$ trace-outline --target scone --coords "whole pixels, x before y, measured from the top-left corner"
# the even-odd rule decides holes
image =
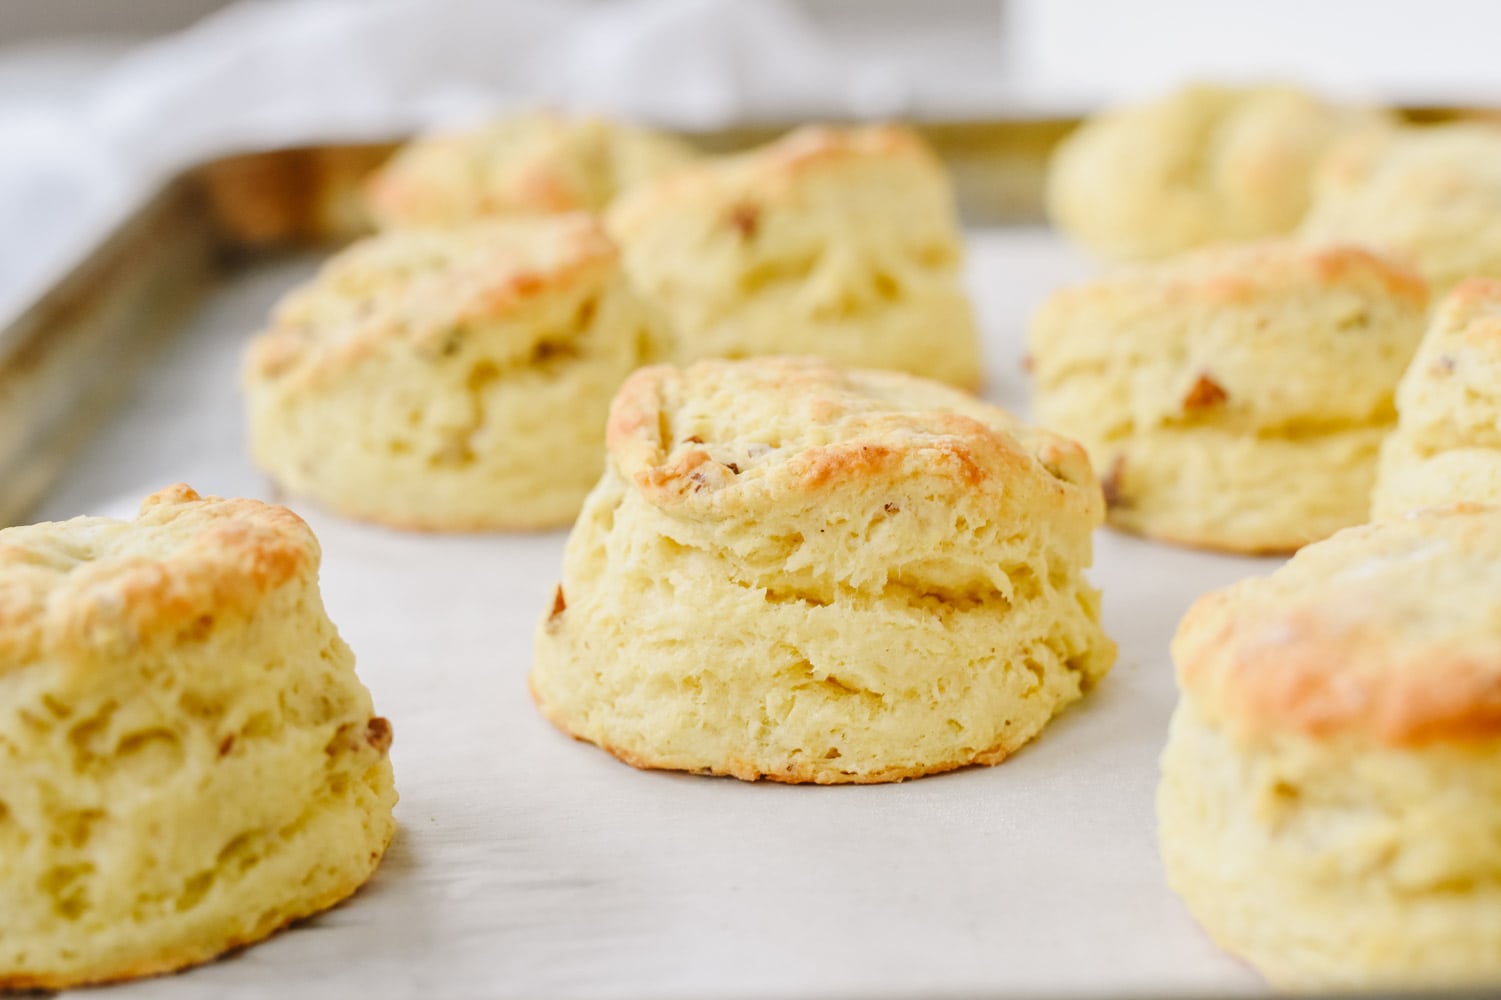
[[[790,782],[882,782],[1004,760],[1109,671],[1116,651],[1099,624],[1098,594],[1083,577],[1104,503],[1079,446],[948,387],[896,373],[841,369],[809,357],[644,368],[629,379],[612,405],[608,465],[568,541],[561,584],[537,632],[532,692],[543,713],[562,729],[636,766]]]
[[[1393,391],[1422,334],[1427,291],[1417,275],[1356,248],[1303,248],[1289,241],[1204,249],[1166,262],[1117,270],[1089,284],[1055,293],[1033,317],[1030,345],[1039,421],[1085,444],[1103,481],[1111,523],[1123,529],[1182,544],[1247,553],[1286,551],[1366,519],[1381,441],[1394,424]]]
[[[311,497],[344,515],[404,528],[435,530],[538,529],[569,524],[601,471],[608,400],[629,372],[661,353],[662,326],[627,287],[615,248],[590,216],[577,215],[477,224],[455,229],[398,231],[367,239],[333,258],[313,281],[286,297],[249,351],[246,375],[251,446],[256,461],[290,493]]]
[[[306,525],[287,509],[254,501],[203,498],[181,484],[148,498],[134,522],[90,517],[0,531],[0,989],[56,989],[173,971],[255,942],[350,895],[372,875],[394,831],[389,723],[373,714],[370,695],[355,675],[353,656],[324,612],[318,588],[319,545]]]
[[[1232,87],[1193,84],[1155,101],[1105,112],[1091,118],[1060,145],[1051,161],[1047,184],[1047,208],[1055,225],[1094,253],[1113,259],[1156,259],[1211,243],[1257,239],[1291,232],[1308,208],[1312,177],[1319,160],[1338,137],[1378,129],[1386,119],[1380,112],[1334,106],[1290,86]]]
[[[897,369],[974,389],[981,380],[979,348],[971,307],[961,283],[962,250],[949,183],[940,161],[912,131],[891,126],[840,130],[808,126],[758,150],[688,166],[626,195],[611,210],[607,219],[635,288],[665,311],[678,337],[678,361],[788,353],[818,355],[848,366]]]
[[[1169,881],[1218,943],[1247,959],[1280,987],[1295,989],[1431,987],[1501,980],[1501,629],[1501,510],[1469,506],[1422,512],[1403,520],[1353,528],[1305,549],[1269,577],[1251,579],[1204,597],[1188,612],[1172,645],[1182,694],[1164,754],[1158,804],[1161,848]]]
[[[539,112],[517,115],[466,131],[422,137],[400,150],[367,184],[366,203],[370,215],[379,228],[449,226],[491,217],[603,210],[619,193],[694,157],[691,148],[681,141],[653,130],[599,119]]]
[[[1377,131],[1348,139],[1331,152],[1317,174],[1313,202],[1300,231],[1309,242],[1338,241],[1364,244],[1408,261],[1420,271],[1438,295],[1471,276],[1501,277],[1501,230],[1491,222],[1501,211],[1501,127],[1474,122],[1427,127]]]
[[[1373,519],[1389,519],[1416,508],[1466,501],[1501,504],[1501,280],[1471,279],[1461,284],[1442,302],[1397,392],[1398,426],[1384,444],[1372,504]]]

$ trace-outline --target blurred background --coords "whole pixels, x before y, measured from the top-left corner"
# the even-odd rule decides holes
[[[1379,89],[1420,99],[1444,99],[1474,91],[1495,92],[1501,81],[1493,43],[1501,24],[1501,6],[1486,0],[1274,0],[1207,3],[1186,0],[855,0],[747,1],[777,7],[854,55],[870,56],[912,70],[990,77],[993,99],[1007,92],[1044,105],[1079,108],[1111,96],[1159,89],[1188,75],[1287,76],[1335,89]],[[133,0],[106,4],[93,0],[0,0],[0,93],[6,100],[74,93],[133,46],[185,29],[230,7],[257,8],[291,34],[316,9],[342,5],[375,20],[402,6],[424,11],[434,34],[465,35],[465,21],[479,14],[553,7],[584,16],[616,5],[644,18],[674,10],[679,16],[715,11],[722,18],[736,2],[633,2],[626,0],[541,0],[537,2],[427,3],[207,0]],[[779,55],[772,50],[754,53],[771,70]]]
[[[1501,31],[1501,5],[1480,0],[1274,0],[1211,4],[1188,0],[472,0],[130,0],[0,0],[0,218],[0,322],[124,213],[182,166],[222,153],[301,142],[388,138],[526,103],[598,110],[700,131],[745,122],[780,123],[813,118],[977,119],[1066,115],[1162,90],[1187,78],[1296,80],[1332,95],[1417,104],[1501,104],[1501,64],[1493,50]]]

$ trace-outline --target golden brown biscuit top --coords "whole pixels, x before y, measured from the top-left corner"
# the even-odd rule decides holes
[[[253,614],[262,597],[298,575],[317,571],[321,548],[307,525],[289,509],[254,500],[201,497],[186,485],[175,484],[147,498],[133,521],[85,517],[0,530],[0,675],[54,654],[109,656],[157,641],[192,641],[203,638],[219,617]]]
[[[488,221],[451,229],[419,229],[395,231],[362,240],[330,259],[312,281],[288,294],[274,310],[272,325],[251,347],[250,363],[253,373],[271,378],[300,366],[338,366],[356,361],[381,342],[406,341],[420,354],[438,356],[448,350],[457,327],[513,314],[546,297],[603,279],[617,268],[617,250],[592,216],[579,213],[522,220]]]
[[[1422,335],[1427,291],[1416,273],[1353,246],[1306,247],[1286,239],[1201,249],[1161,263],[1119,268],[1090,283],[1054,293],[1036,312],[1028,334],[1035,379],[1045,395],[1093,379],[1105,404],[1077,391],[1071,398],[1081,417],[1095,420],[1104,434],[1208,424],[1255,434],[1294,436],[1393,420],[1393,392]]]
[[[849,128],[804,125],[771,143],[743,153],[687,164],[633,190],[616,202],[609,214],[611,232],[627,235],[657,213],[673,213],[684,205],[712,201],[731,203],[731,208],[748,199],[752,205],[757,199],[776,200],[785,198],[802,183],[864,163],[880,162],[908,164],[928,173],[939,183],[947,185],[941,162],[918,134],[900,126],[884,125]],[[746,219],[741,225],[753,227],[754,222]]]
[[[1413,269],[1357,246],[1343,245],[1308,246],[1286,238],[1204,248],[1162,262],[1119,267],[1091,283],[1062,290],[1053,297],[1059,307],[1115,298],[1151,298],[1165,305],[1209,304],[1222,305],[1251,302],[1264,295],[1290,293],[1302,289],[1348,289],[1391,296],[1424,307],[1428,296],[1426,283]]]
[[[1181,686],[1200,708],[1245,738],[1292,732],[1315,738],[1352,737],[1394,747],[1501,737],[1501,508],[1458,505],[1413,513],[1401,520],[1352,528],[1305,548],[1270,576],[1249,579],[1201,598],[1184,617],[1172,646]]]
[[[516,115],[467,130],[420,138],[402,149],[372,178],[365,194],[372,214],[385,225],[455,225],[490,216],[602,210],[619,192],[694,156],[690,147],[662,133],[592,117],[574,117],[543,111]]]
[[[1104,509],[1100,489],[1079,444],[1025,424],[1006,411],[946,386],[900,373],[842,369],[816,358],[770,357],[745,361],[703,361],[683,369],[663,365],[640,369],[627,380],[613,402],[607,430],[608,449],[616,469],[657,507],[704,519],[786,503],[803,504],[806,497],[835,490],[930,479],[949,492],[1036,490],[1098,522]]]

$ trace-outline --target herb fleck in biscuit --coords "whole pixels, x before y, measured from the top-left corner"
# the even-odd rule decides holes
[[[1083,576],[1104,504],[1081,448],[948,387],[895,373],[845,370],[806,357],[645,368],[626,382],[611,409],[608,470],[587,503],[566,549],[562,582],[537,634],[532,690],[543,713],[561,728],[637,766],[798,782],[837,783],[899,780],[977,763],[998,764],[1109,671],[1116,650],[1099,625],[1098,595]]]
[[[1365,520],[1381,442],[1394,424],[1393,391],[1423,332],[1425,285],[1415,274],[1358,249],[1271,242],[1202,250],[1153,265],[1122,268],[1096,281],[1054,294],[1036,314],[1029,334],[1039,420],[1086,445],[1104,484],[1111,522],[1126,530],[1184,544],[1242,552],[1286,551]]]
[[[633,191],[614,205],[607,219],[635,288],[665,311],[678,335],[678,360],[775,354],[813,354],[850,366],[897,369],[974,389],[981,379],[978,339],[961,276],[962,249],[949,184],[940,162],[914,133],[894,126],[843,130],[808,127],[750,153],[698,162]]]
[[[202,498],[183,485],[150,496],[133,522],[88,518],[0,530],[0,989],[55,988],[170,972],[254,942],[353,893],[373,873],[393,833],[394,788],[387,752],[392,732],[354,673],[354,658],[323,611],[317,581],[319,546],[306,525],[288,510],[254,501]]]
[[[454,229],[397,231],[365,240],[333,258],[313,281],[286,297],[250,350],[246,374],[252,449],[257,462],[290,492],[314,498],[340,513],[397,527],[436,530],[534,529],[568,525],[600,472],[608,401],[625,376],[661,351],[660,325],[627,287],[615,248],[590,216],[578,215],[479,224]]]
[[[1302,550],[1277,572],[1209,594],[1189,611],[1172,646],[1182,695],[1164,755],[1158,805],[1162,854],[1169,881],[1220,945],[1248,959],[1280,987],[1296,990],[1423,987],[1501,980],[1501,631],[1501,510],[1471,507],[1423,512],[1402,520],[1352,528]]]

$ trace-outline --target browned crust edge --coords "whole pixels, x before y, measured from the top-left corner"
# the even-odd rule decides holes
[[[537,689],[534,673],[528,675],[528,687],[532,700],[544,718],[562,733],[580,742],[591,743],[620,761],[640,770],[665,771],[715,777],[730,777],[749,782],[764,780],[781,784],[856,785],[895,783],[970,767],[997,765],[1035,738],[1036,734],[1014,747],[998,743],[969,757],[917,767],[892,767],[865,773],[832,773],[815,770],[807,766],[793,766],[773,771],[759,769],[748,761],[732,760],[723,767],[692,769],[663,764],[641,754],[637,754],[609,743],[593,740],[573,732],[556,712],[552,711]]]

